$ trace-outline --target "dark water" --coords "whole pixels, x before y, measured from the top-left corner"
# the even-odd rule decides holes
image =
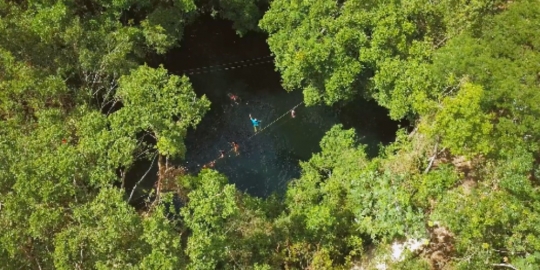
[[[275,71],[272,63],[264,63],[269,59],[270,53],[263,34],[251,34],[241,38],[236,35],[229,22],[207,18],[203,18],[186,29],[184,38],[179,49],[175,50],[159,60],[172,73],[182,75],[187,70],[199,69],[202,73],[188,75],[192,81],[195,91],[200,95],[206,95],[212,102],[211,110],[196,129],[189,132],[186,140],[187,150],[186,160],[178,162],[194,172],[198,171],[202,166],[219,157],[220,150],[230,151],[230,142],[234,141],[240,144],[240,155],[236,156],[232,151],[227,153],[225,158],[216,160],[215,168],[226,175],[239,189],[257,196],[266,196],[273,192],[283,192],[288,181],[300,176],[299,161],[308,160],[314,152],[320,151],[319,142],[325,133],[335,124],[342,123],[346,128],[354,127],[361,138],[361,142],[368,145],[369,155],[376,155],[379,143],[387,143],[393,140],[398,124],[387,117],[387,111],[373,103],[361,100],[340,108],[299,106],[296,110],[296,118],[292,118],[288,111],[303,100],[301,91],[288,93],[281,88],[279,74]],[[254,136],[254,131],[248,116],[250,114],[262,121],[263,131]],[[241,98],[240,104],[236,105],[228,98],[227,93],[233,93]],[[250,60],[250,59],[268,57],[262,59]]]

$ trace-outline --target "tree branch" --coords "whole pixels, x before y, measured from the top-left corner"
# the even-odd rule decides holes
[[[410,139],[415,135],[418,130],[418,125],[417,128],[416,126],[412,132],[408,134],[408,138]]]
[[[129,203],[132,198],[133,195],[137,187],[144,179],[150,171],[152,168],[155,161],[156,156],[157,158],[157,153],[155,153],[153,158],[151,164],[145,173],[141,178],[134,186],[131,192],[127,202]]]
[[[41,266],[37,258],[35,258],[35,260],[37,264],[39,270],[42,270]]]
[[[123,189],[125,185],[125,178],[126,174],[125,176],[125,171],[120,169],[121,178],[122,180],[121,189]]]
[[[432,166],[438,154],[438,142],[437,142],[434,149],[434,153],[432,157],[431,156],[430,161],[428,167],[425,169],[424,174],[428,173]]]
[[[510,264],[500,263],[498,264],[492,264],[492,266],[504,267],[516,270],[518,270],[517,268]]]
[[[111,112],[118,101],[116,98],[114,101],[107,112],[107,115],[110,115]]]

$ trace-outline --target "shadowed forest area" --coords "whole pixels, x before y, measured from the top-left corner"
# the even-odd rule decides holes
[[[0,1],[0,228],[0,269],[479,269],[539,269],[540,257],[540,0],[342,1],[252,0],[98,1]]]

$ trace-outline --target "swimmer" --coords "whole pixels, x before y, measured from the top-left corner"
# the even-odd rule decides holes
[[[231,143],[233,147],[233,149],[237,157],[239,154],[239,145],[235,142],[231,142]]]
[[[296,117],[296,114],[294,109],[292,109],[291,112],[291,117],[294,118]]]
[[[220,158],[219,156],[220,159],[225,157],[225,151],[224,150],[220,150]]]
[[[215,161],[213,161],[207,164],[203,165],[203,169],[212,168],[214,167],[215,163]]]
[[[232,102],[233,102],[237,105],[239,105],[239,97],[236,95],[229,93],[228,94],[228,95]]]

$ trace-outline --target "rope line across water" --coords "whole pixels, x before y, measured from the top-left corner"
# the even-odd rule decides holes
[[[273,63],[273,60],[266,60],[268,61],[264,61],[247,64],[229,67],[225,68],[215,69],[206,70],[194,72],[185,73],[187,74],[190,75],[196,75],[209,73],[216,72],[225,71],[247,67],[265,64],[268,63]]]
[[[253,61],[270,58],[271,56],[272,55],[269,55],[261,57],[255,58],[254,58],[238,61],[225,63],[221,64],[206,66],[204,67],[194,68],[183,70],[183,72],[189,72],[212,68],[224,66],[234,65],[235,64],[248,62]]]
[[[267,125],[259,131],[254,134],[247,139],[248,140],[249,140],[257,135],[261,133],[266,129],[271,126],[293,110],[299,106],[304,102],[302,101],[295,106],[289,110],[287,111],[279,117],[274,120],[274,121]]]
[[[272,57],[270,56],[266,56],[262,57],[233,62],[203,67],[184,70],[183,69],[182,73],[190,75],[194,75],[203,74],[207,73],[231,70],[244,67],[248,67],[258,65],[274,62],[272,59],[268,60],[264,60]]]

